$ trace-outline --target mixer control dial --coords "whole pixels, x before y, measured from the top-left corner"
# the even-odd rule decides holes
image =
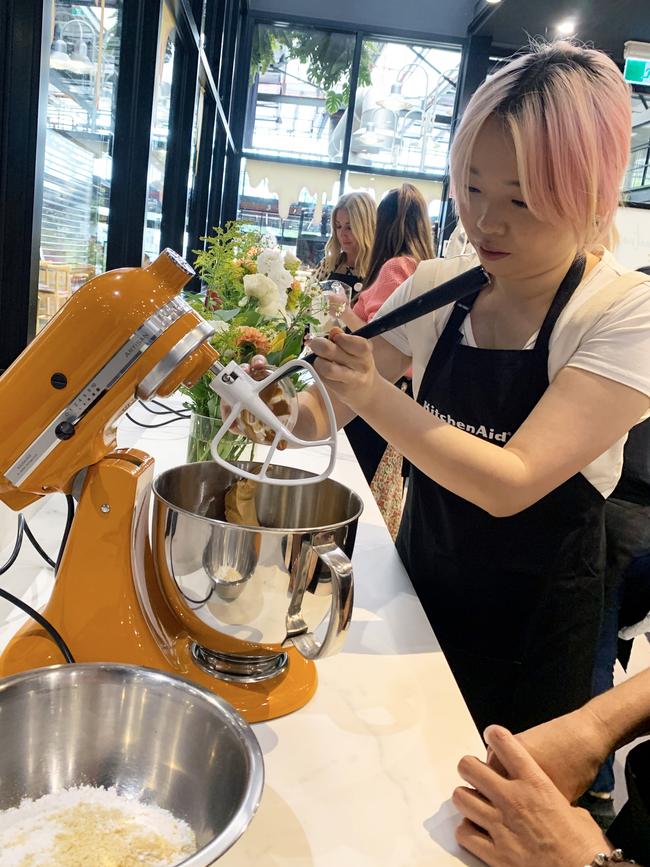
[[[75,432],[75,427],[71,422],[67,421],[61,421],[55,429],[55,434],[59,440],[67,440],[74,436]]]

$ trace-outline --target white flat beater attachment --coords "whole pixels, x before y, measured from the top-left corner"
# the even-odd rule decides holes
[[[337,428],[333,407],[327,391],[312,365],[300,358],[285,364],[261,380],[255,380],[234,361],[225,366],[215,363],[210,370],[215,374],[209,386],[221,397],[222,405],[226,404],[230,409],[217,435],[211,443],[211,454],[216,463],[245,478],[277,485],[300,485],[322,481],[330,476],[336,460]],[[328,438],[320,440],[304,440],[294,435],[291,429],[275,414],[259,393],[300,369],[308,372],[319,390],[325,407],[330,428]],[[269,445],[269,451],[263,462],[259,473],[253,473],[227,461],[219,455],[218,446],[243,411],[247,411],[266,429],[273,432],[272,443],[265,438],[264,443]],[[267,473],[275,452],[282,441],[292,448],[327,447],[329,451],[329,460],[326,468],[321,474],[301,479],[277,479]]]

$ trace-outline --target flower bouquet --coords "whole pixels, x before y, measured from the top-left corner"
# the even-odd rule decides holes
[[[279,249],[271,237],[238,221],[231,221],[205,239],[207,248],[197,252],[195,267],[205,288],[205,294],[188,296],[189,304],[210,323],[216,332],[210,342],[219,354],[219,361],[225,365],[234,360],[240,364],[249,363],[256,354],[265,355],[272,366],[278,366],[297,357],[301,351],[306,330],[317,321],[313,316],[312,306],[319,287],[310,283],[306,276],[299,274],[300,262],[296,257]],[[210,444],[221,427],[220,398],[209,386],[211,374],[205,374],[193,387],[181,389],[186,397],[185,405],[193,414],[187,457],[188,462],[210,460]],[[252,444],[244,435],[229,431],[219,443],[219,454],[228,462],[253,455],[243,454]],[[298,390],[302,384],[298,381],[293,384]]]

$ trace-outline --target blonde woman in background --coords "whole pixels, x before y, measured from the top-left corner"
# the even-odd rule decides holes
[[[377,224],[370,262],[363,288],[353,308],[347,306],[338,316],[354,332],[373,318],[382,305],[403,282],[414,273],[420,261],[433,259],[432,229],[426,200],[414,185],[405,183],[386,194],[377,207]],[[394,448],[387,445],[386,440],[358,416],[345,427],[346,433],[391,534],[396,537],[401,517],[403,483],[402,476],[402,455]],[[410,372],[398,382],[401,388],[411,394]],[[345,297],[332,296],[331,305],[345,305]]]
[[[356,284],[363,283],[368,271],[375,232],[377,208],[373,198],[366,192],[352,192],[341,197],[332,212],[330,237],[325,247],[324,257],[313,275],[317,281],[338,280],[354,289]]]

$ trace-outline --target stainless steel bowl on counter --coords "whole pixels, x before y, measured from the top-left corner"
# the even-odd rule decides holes
[[[191,825],[200,849],[180,863],[185,867],[207,867],[225,853],[245,831],[259,805],[264,781],[263,758],[257,741],[248,725],[228,703],[182,679],[136,666],[100,663],[56,666],[29,671],[0,681],[0,811],[18,806],[23,798],[35,799],[62,789],[79,786],[115,787],[117,792],[164,809]]]
[[[255,511],[260,526],[233,524],[226,520],[225,495],[240,477],[212,461],[178,466],[160,474],[153,483],[154,504],[152,538],[154,560],[161,588],[172,610],[196,641],[193,652],[197,663],[222,679],[256,682],[278,676],[286,663],[286,654],[269,648],[294,646],[307,659],[316,659],[336,653],[344,643],[353,608],[353,578],[351,560],[362,503],[357,493],[330,478],[312,484],[313,473],[289,467],[272,465],[268,470],[280,484],[255,483]],[[244,643],[240,652],[223,653],[224,635]],[[260,464],[241,463],[244,468],[254,471]],[[281,484],[285,480],[305,480],[305,484]]]

